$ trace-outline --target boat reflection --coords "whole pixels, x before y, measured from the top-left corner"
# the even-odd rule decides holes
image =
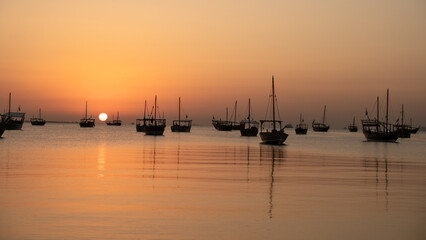
[[[260,145],[260,159],[261,163],[264,162],[270,161],[271,163],[270,179],[269,192],[269,208],[268,212],[269,216],[269,219],[272,219],[273,215],[273,205],[274,207],[273,200],[274,186],[275,176],[274,178],[275,170],[275,164],[279,165],[284,161],[286,157],[286,153],[284,147],[285,146],[264,145]]]
[[[106,157],[106,153],[105,155],[106,150],[105,143],[101,143],[98,148],[97,168],[98,172],[98,176],[99,178],[104,177],[104,175],[103,173],[105,169]]]

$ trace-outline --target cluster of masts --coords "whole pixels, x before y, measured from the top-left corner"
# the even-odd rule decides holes
[[[263,143],[270,144],[283,144],[289,135],[284,130],[287,125],[283,127],[282,121],[276,119],[277,101],[275,93],[274,76],[272,76],[272,108],[272,118],[256,121],[251,117],[251,106],[250,97],[248,100],[248,117],[239,122],[236,121],[237,102],[235,102],[233,121],[228,119],[228,109],[226,108],[226,120],[218,120],[213,117],[212,121],[213,127],[219,131],[225,131],[240,130],[241,136],[254,137],[259,134]],[[377,97],[377,117],[371,120],[366,112],[367,119],[361,120],[362,124],[363,133],[368,141],[381,141],[394,142],[399,138],[408,138],[419,130],[419,127],[416,128],[404,123],[404,105],[402,105],[402,114],[401,123],[393,124],[389,124],[388,115],[389,91],[387,90],[386,116],[384,122],[379,119],[379,97]],[[163,135],[166,127],[166,119],[157,112],[157,96],[155,96],[155,103],[150,113],[147,113],[147,103],[145,99],[144,113],[143,118],[136,119],[136,132],[143,132],[147,135]],[[11,94],[9,94],[9,112],[1,115],[0,130],[0,138],[5,130],[17,130],[21,129],[25,118],[25,113],[17,112],[11,112]],[[191,132],[192,121],[186,115],[185,119],[181,119],[181,100],[179,96],[179,116],[177,120],[173,120],[171,128],[171,132]],[[312,129],[317,132],[328,132],[330,126],[325,122],[326,110],[326,106],[324,106],[322,122],[312,121]],[[95,126],[95,119],[87,116],[87,100],[86,103],[86,109],[84,117],[79,122],[80,127],[85,128],[90,128]],[[296,134],[307,134],[308,130],[308,126],[300,113],[300,120],[295,129]],[[32,125],[39,126],[43,126],[46,122],[41,116],[41,109],[39,109],[39,117],[30,119]],[[121,126],[121,122],[118,111],[116,120],[113,115],[113,120],[105,123],[110,126]],[[348,127],[350,132],[357,132],[358,130],[354,116],[353,121]],[[259,131],[259,121],[260,123],[260,134]]]

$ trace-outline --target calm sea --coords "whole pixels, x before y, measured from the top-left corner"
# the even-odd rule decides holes
[[[289,136],[285,146],[271,146],[259,144],[260,137],[248,138],[240,137],[239,132],[219,132],[210,127],[193,127],[191,133],[172,133],[168,127],[164,136],[155,137],[137,133],[134,125],[115,127],[98,124],[94,129],[83,129],[74,124],[47,124],[42,128],[25,123],[22,131],[6,131],[0,141],[0,239],[377,239],[426,239],[426,134],[422,131],[408,139],[401,139],[396,143],[377,143],[365,142],[362,133],[350,133],[343,130],[332,130],[326,134],[309,131],[305,136],[294,135],[294,129],[288,129]]]

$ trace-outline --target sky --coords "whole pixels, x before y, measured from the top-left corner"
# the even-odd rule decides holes
[[[157,94],[159,107],[169,122],[177,118],[178,98],[182,98],[183,112],[200,125],[210,124],[212,116],[224,119],[227,106],[231,112],[235,101],[239,101],[237,118],[242,119],[247,114],[248,97],[251,99],[255,119],[264,119],[271,87],[271,76],[275,76],[276,91],[281,119],[296,124],[301,112],[307,122],[322,119],[323,105],[327,105],[327,122],[334,128],[347,126],[354,116],[358,119],[363,118],[366,106],[372,114],[377,95],[384,101],[386,89],[390,89],[391,119],[396,120],[403,103],[407,118],[413,117],[413,124],[426,126],[426,2],[422,0],[386,0],[262,1],[246,0],[224,1],[197,1],[193,0],[169,1],[45,0],[36,1],[0,0],[0,107],[7,111],[8,93],[12,91],[12,110],[20,109],[30,117],[37,114],[40,107],[46,120],[78,121],[84,112],[87,99],[90,113],[95,116],[104,111],[110,116],[119,110],[122,121],[129,123],[143,116],[144,100],[152,107]]]

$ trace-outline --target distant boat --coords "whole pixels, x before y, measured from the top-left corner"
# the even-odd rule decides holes
[[[81,119],[79,123],[80,127],[85,128],[94,127],[95,125],[95,119],[93,118],[88,118],[87,115],[87,100],[86,102],[86,106],[85,117]]]
[[[34,118],[34,117],[30,119],[31,124],[37,126],[44,126],[46,122],[41,116],[41,108],[39,108],[39,116],[38,118]]]
[[[250,99],[249,97],[248,117],[240,122],[240,130],[241,136],[257,136],[258,132],[258,128],[259,124],[258,122],[251,119],[251,110]]]
[[[147,122],[146,120],[145,134],[148,135],[163,135],[166,125],[166,119],[162,118],[157,118],[157,96],[155,96],[154,115],[153,117],[151,114],[151,120],[150,118]]]
[[[275,105],[276,99],[274,87],[274,76],[272,76],[272,120],[260,120],[261,128],[260,136],[261,138],[263,143],[268,144],[274,144],[279,145],[284,143],[288,136],[289,135],[284,132],[284,128],[282,128],[282,121],[280,120],[276,120],[275,115]],[[278,131],[277,128],[277,124],[278,126]]]
[[[14,112],[11,112],[11,93],[9,93],[9,111],[2,116],[6,119],[7,119],[6,126],[5,125],[6,130],[21,130],[25,119],[25,113],[23,113],[19,112],[20,110],[20,106],[19,108],[18,106],[18,112]]]
[[[117,119],[114,119],[114,114],[112,120],[113,121],[107,121],[106,124],[110,126],[121,126],[121,120],[119,120],[119,112],[117,112]]]
[[[293,125],[291,123],[287,123],[289,124],[286,124],[284,128],[293,128]]]
[[[178,120],[173,120],[172,126],[171,127],[171,131],[174,132],[190,132],[192,123],[192,120],[188,120],[186,116],[186,118],[185,120],[181,120],[181,100],[179,96],[179,115]]]
[[[356,126],[355,123],[355,117],[353,117],[353,123],[348,126],[348,128],[350,132],[357,132],[358,130],[357,124]]]
[[[411,134],[416,134],[420,128],[420,126],[418,127],[413,127],[412,124],[412,120],[410,117],[410,123],[409,127]]]
[[[409,125],[405,124],[404,123],[404,106],[402,103],[401,120],[401,124],[398,123],[394,125],[394,128],[397,133],[399,138],[410,138],[411,136],[411,130]]]
[[[145,99],[144,114],[144,115],[143,119],[136,119],[136,128],[137,132],[145,132],[146,127],[146,123],[148,120],[146,117],[146,111],[147,103]]]
[[[301,134],[299,135],[306,134],[307,134],[308,128],[308,124],[304,123],[304,119],[302,118],[302,114],[300,114],[300,120],[298,125],[297,123],[295,130],[296,134]]]
[[[381,122],[379,116],[379,97],[377,97],[377,119],[369,119],[368,117],[368,113],[366,113],[368,119],[365,120],[361,120],[363,128],[363,133],[367,140],[367,141],[390,142],[395,142],[398,138],[398,133],[392,130],[391,126],[388,122],[388,118],[389,88],[387,92],[386,115],[385,122]]]
[[[228,108],[226,108],[226,120],[224,121],[220,119],[218,120],[215,119],[213,115],[212,123],[216,130],[217,129],[219,131],[231,131],[233,130],[233,126],[231,121],[228,121]]]
[[[326,106],[324,106],[323,121],[320,123],[315,122],[315,120],[313,121],[312,126],[314,131],[319,132],[328,132],[329,129],[329,125],[325,124],[325,118],[326,110]]]

